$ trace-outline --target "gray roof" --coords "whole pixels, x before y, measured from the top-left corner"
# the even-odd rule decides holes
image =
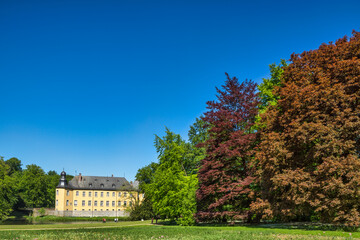
[[[111,177],[89,176],[84,176],[78,175],[80,176],[75,176],[68,184],[68,188],[72,189],[93,190],[126,190],[130,191],[131,190],[136,190],[134,191],[138,190],[132,186],[124,177]]]

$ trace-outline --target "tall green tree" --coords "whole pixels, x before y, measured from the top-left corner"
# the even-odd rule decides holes
[[[43,207],[48,206],[52,204],[52,199],[49,195],[48,189],[49,185],[49,180],[42,168],[34,164],[30,165],[27,165],[25,170],[23,172],[22,177],[20,183],[20,195],[24,201],[27,207]]]
[[[0,220],[4,219],[5,218],[10,214],[13,209],[13,207],[17,200],[16,193],[16,189],[15,180],[14,178],[10,176],[11,172],[11,168],[6,163],[3,158],[4,157],[0,157]]]

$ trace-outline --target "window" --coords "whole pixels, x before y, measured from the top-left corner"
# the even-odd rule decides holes
[[[109,192],[108,191],[106,195],[107,195],[108,198],[109,196]]]
[[[115,197],[115,192],[112,192],[112,197]]]
[[[106,211],[109,211],[109,209],[106,209]]]
[[[100,206],[103,206],[103,201],[100,201]]]
[[[85,211],[83,208],[82,211]]]
[[[82,206],[85,206],[85,200],[82,200]]]
[[[77,206],[77,200],[74,200],[74,206]]]
[[[120,211],[120,209],[117,210]]]
[[[100,184],[100,187],[103,188],[104,188],[104,184]]]
[[[58,200],[56,200],[56,206],[58,206]]]
[[[79,191],[76,191],[76,196],[79,196]]]
[[[127,197],[127,193],[125,191],[124,196],[125,197]]]
[[[86,194],[84,190],[82,196],[85,197],[85,193]]]
[[[121,197],[121,192],[119,192],[118,195],[118,197]]]
[[[97,201],[94,201],[94,206],[97,206]]]
[[[111,210],[114,211],[114,209]]]
[[[115,201],[112,201],[112,206],[115,207]]]
[[[123,205],[126,206],[127,204],[127,202],[125,200]]]
[[[91,184],[90,182],[89,187],[92,187],[92,183]]]
[[[90,211],[91,211],[91,209],[87,210]]]
[[[59,191],[57,189],[56,191],[56,195],[59,195]]]
[[[67,190],[67,196],[69,196],[69,190]]]
[[[69,206],[69,200],[66,200],[66,206]]]
[[[106,201],[106,205],[108,208],[109,205],[109,201]]]
[[[97,209],[94,209],[94,211],[97,211]]]
[[[88,206],[91,206],[91,200],[88,201]]]
[[[91,197],[91,192],[90,193],[89,191],[88,196]]]
[[[118,201],[118,205],[120,208],[121,205],[121,201]]]
[[[101,192],[101,197],[103,197],[103,192]]]
[[[112,188],[115,188],[115,184],[112,184]]]
[[[95,197],[99,196],[98,195],[97,191],[96,193],[95,191]]]
[[[74,209],[74,211],[77,211],[77,209]]]

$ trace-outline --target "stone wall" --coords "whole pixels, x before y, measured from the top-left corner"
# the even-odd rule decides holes
[[[43,215],[56,215],[56,212],[54,208],[44,208],[45,212]],[[43,209],[41,208],[33,208],[32,211],[32,216],[35,217],[42,216],[42,214],[40,214],[40,209]]]

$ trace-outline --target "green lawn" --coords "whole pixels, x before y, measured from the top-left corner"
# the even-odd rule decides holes
[[[204,226],[190,227],[172,226],[150,225],[148,221],[143,222],[130,222],[108,223],[62,224],[36,225],[18,226],[14,225],[0,226],[0,239],[35,239],[39,240],[56,239],[100,239],[104,240],[121,239],[127,240],[144,239],[205,239],[209,240],[222,239],[242,239],[246,240],[257,239],[322,239],[326,240],[335,239],[351,239],[360,238],[360,233],[356,232],[352,233],[340,231],[326,231],[312,230],[290,229],[243,226],[230,227],[216,227]]]

